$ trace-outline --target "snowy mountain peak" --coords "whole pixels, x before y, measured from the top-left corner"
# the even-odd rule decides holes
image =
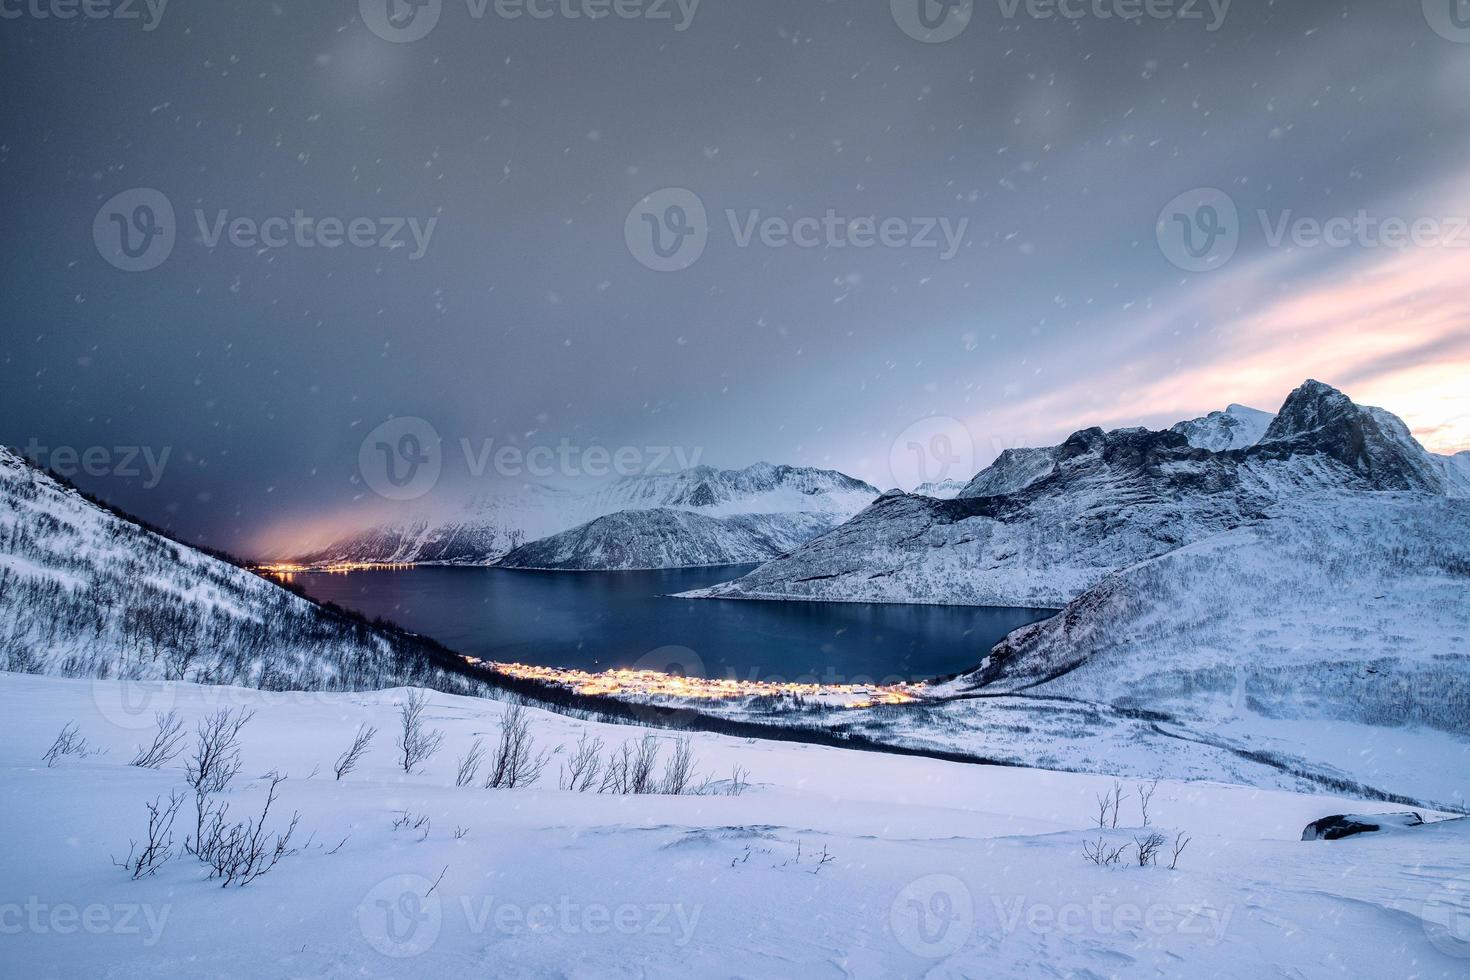
[[[1262,439],[1274,418],[1272,414],[1232,402],[1225,411],[1214,411],[1203,417],[1177,423],[1170,430],[1185,436],[1191,446],[1216,452],[1245,448],[1255,444]]]
[[[1315,431],[1351,416],[1357,411],[1358,406],[1340,390],[1319,381],[1309,379],[1289,394],[1285,402],[1261,440],[1267,442],[1279,441]]]
[[[1315,453],[1330,457],[1357,473],[1374,489],[1416,491],[1443,494],[1447,489],[1443,472],[1398,416],[1381,408],[1359,406],[1338,388],[1310,379],[1291,393],[1256,448],[1265,456],[1274,458]]]
[[[912,491],[916,495],[945,500],[957,497],[964,491],[968,481],[953,479],[947,479],[923,483]]]

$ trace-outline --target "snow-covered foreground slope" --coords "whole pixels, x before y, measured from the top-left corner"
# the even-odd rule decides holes
[[[791,550],[840,523],[835,516],[819,513],[739,514],[716,518],[697,512],[662,508],[619,512],[523,546],[495,562],[499,567],[532,569],[621,570],[711,566],[764,562]]]
[[[468,692],[486,687],[435,666],[445,655],[410,636],[373,627],[332,610],[326,610],[247,571],[153,533],[100,508],[0,446],[0,670],[73,675],[185,679],[277,689],[355,689],[409,682]]]
[[[489,563],[524,545],[583,525],[623,511],[679,510],[716,520],[745,515],[794,515],[788,527],[811,526],[814,534],[852,516],[878,496],[874,487],[835,471],[759,463],[741,470],[721,470],[701,465],[675,473],[629,476],[578,488],[529,483],[494,489],[446,513],[434,505],[423,505],[395,521],[361,530],[310,554],[292,557],[307,564]],[[694,552],[701,544],[697,535],[668,548],[674,554]],[[666,520],[648,529],[654,535],[671,530]],[[657,556],[657,540],[642,549]],[[707,531],[709,522],[689,522]],[[636,535],[643,529],[630,526],[623,529]],[[590,563],[560,567],[605,567]],[[716,564],[712,561],[690,561],[683,564]]]
[[[1144,833],[1137,785],[1127,782],[1118,829],[1095,828],[1096,798],[1114,785],[1105,777],[979,766],[702,735],[692,737],[697,768],[724,777],[737,765],[751,773],[742,796],[620,796],[558,791],[554,763],[538,785],[510,791],[454,786],[455,763],[479,733],[495,737],[503,704],[435,694],[426,714],[446,738],[443,750],[412,776],[394,767],[391,741],[404,691],[307,697],[179,684],[150,706],[120,697],[117,683],[1,675],[0,682],[0,831],[9,843],[0,882],[5,974],[30,977],[369,976],[668,976],[885,977],[890,976],[1463,977],[1470,959],[1470,828],[1462,821],[1338,841],[1300,841],[1305,824],[1326,815],[1403,809],[1350,800],[1198,783],[1160,783],[1149,804],[1150,830],[1192,838],[1170,871],[1171,846],[1158,866],[1095,867],[1083,858],[1084,842],[1129,844]],[[298,811],[297,852],[245,888],[220,888],[193,857],[179,854],[140,882],[112,864],[145,829],[144,802],[184,787],[183,757],[156,771],[126,766],[151,712],[122,717],[106,705],[176,710],[187,726],[226,705],[257,709],[243,731],[242,773],[221,798],[240,817],[261,807],[267,770],[288,774],[266,826],[274,834]],[[564,760],[583,732],[616,746],[643,733],[531,711],[531,731],[541,749],[561,745]],[[39,759],[66,720],[103,753],[46,767]],[[359,769],[335,782],[332,761],[364,722],[381,730]],[[667,759],[673,737],[655,732]]]

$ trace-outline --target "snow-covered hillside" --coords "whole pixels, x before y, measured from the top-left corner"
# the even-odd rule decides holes
[[[393,742],[407,690],[294,698],[241,689],[177,686],[168,705],[185,731],[182,755],[154,770],[127,765],[150,730],[121,727],[97,709],[97,686],[86,681],[8,676],[0,687],[0,832],[12,845],[4,862],[4,973],[28,977],[196,978],[201,976],[482,977],[898,976],[1023,977],[1042,969],[1057,976],[1298,977],[1335,976],[1462,978],[1470,949],[1470,825],[1425,810],[1430,825],[1333,841],[1301,841],[1306,824],[1335,813],[1374,814],[1406,808],[1351,799],[1201,783],[1124,783],[1117,826],[1097,827],[1098,797],[1113,793],[1111,777],[982,766],[709,735],[690,738],[696,785],[711,773],[710,795],[626,795],[557,789],[559,773],[584,738],[603,741],[602,757],[651,735],[661,773],[677,747],[674,735],[527,711],[534,752],[557,750],[540,781],[517,790],[455,785],[458,766],[478,736],[496,742],[505,704],[434,694],[426,709],[427,724],[444,735],[443,748],[410,774],[398,767]],[[273,772],[286,776],[264,826],[268,843],[300,814],[286,853],[271,871],[246,886],[225,888],[182,846],[195,827],[191,790],[173,827],[171,857],[141,881],[113,864],[146,836],[146,803],[188,790],[183,767],[195,746],[194,725],[224,708],[256,712],[240,731],[240,773],[212,802],[228,804],[230,818],[259,815]],[[362,725],[378,730],[358,768],[336,781],[332,765]],[[61,725],[74,722],[89,754],[40,761]],[[1138,866],[1135,842],[1157,831],[1166,843],[1157,864]],[[1097,842],[1127,848],[1120,863],[1099,868],[1083,856]],[[727,796],[739,771],[749,788]]]
[[[1191,446],[1215,451],[1244,448],[1255,444],[1263,438],[1274,418],[1270,413],[1232,403],[1225,411],[1212,412],[1203,417],[1178,423],[1170,430],[1185,436]]]
[[[792,517],[786,524],[792,528],[810,526],[814,533],[841,522],[861,510],[877,496],[875,488],[835,471],[759,463],[741,470],[720,470],[704,465],[675,473],[624,477],[589,488],[571,488],[529,482],[490,491],[447,513],[426,505],[394,521],[354,533],[330,545],[296,558],[305,564],[490,563],[524,545],[619,512],[639,510],[681,510],[714,519],[743,515],[818,515],[824,519]],[[670,554],[697,552],[701,541],[692,538],[670,546]],[[656,540],[641,547],[651,555],[661,550]],[[604,567],[593,563],[578,565],[574,563],[560,567]],[[767,552],[752,560],[761,560],[779,552]],[[650,527],[667,529],[666,520]],[[707,530],[705,522],[688,522]]]
[[[764,562],[787,552],[833,527],[838,519],[823,513],[738,514],[715,518],[696,511],[660,509],[622,511],[518,548],[496,562],[499,567],[532,569],[625,570],[727,565]]]
[[[243,569],[157,535],[92,503],[0,446],[0,670],[88,677],[163,678],[252,686],[273,690],[360,689],[410,682],[463,691],[485,690],[484,686],[435,667],[445,655],[408,635],[373,628],[338,612],[322,608]]]
[[[1463,501],[1404,493],[1313,495],[1274,507],[1263,519],[1121,570],[1069,603],[1059,616],[1017,631],[994,649],[977,671],[954,682],[950,689],[1085,698],[1123,708],[1144,708],[1199,722],[1222,723],[1249,717],[1345,720],[1364,724],[1421,726],[1470,736],[1470,507]]]
[[[971,482],[959,498],[948,501],[892,493],[835,530],[733,582],[691,595],[704,597],[948,603],[1043,606],[1065,604],[1115,570],[1159,556],[1222,531],[1256,522],[1270,507],[1311,493],[1347,492],[1365,495],[1404,490],[1439,496],[1451,491],[1442,467],[1415,441],[1401,421],[1382,409],[1362,408],[1328,385],[1310,381],[1292,393],[1262,440],[1248,447],[1217,452],[1192,446],[1181,432],[1083,429],[1055,448],[1009,450]]]

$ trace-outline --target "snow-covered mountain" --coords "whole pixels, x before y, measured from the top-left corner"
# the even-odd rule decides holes
[[[913,495],[924,496],[939,499],[952,499],[960,495],[965,488],[967,480],[947,479],[924,483],[916,487],[913,491]]]
[[[1336,720],[1372,725],[1412,725],[1470,735],[1470,501],[1409,492],[1365,493],[1311,493],[1275,504],[1260,519],[1115,572],[1067,604],[1058,616],[1015,632],[993,650],[977,671],[954,682],[952,688],[1043,697],[1077,697],[1224,726],[1244,717]]]
[[[447,514],[424,510],[393,522],[360,531],[296,559],[307,564],[356,563],[490,563],[527,544],[624,511],[680,510],[715,519],[744,515],[785,515],[772,518],[772,534],[782,539],[798,528],[809,528],[814,535],[859,512],[878,495],[876,489],[863,482],[830,470],[758,463],[739,471],[700,466],[674,473],[622,477],[586,490],[530,483],[486,493]],[[650,534],[674,533],[674,524],[667,520],[623,521],[622,530],[635,534],[644,522]],[[699,542],[693,539],[671,544],[668,553],[698,557]],[[565,548],[570,540],[593,540],[611,524],[551,545],[553,551]],[[717,525],[690,521],[682,526],[711,533]],[[609,567],[590,560],[558,567]],[[650,556],[659,551],[655,541],[642,548]],[[764,550],[754,560],[762,560],[782,551]],[[716,534],[705,532],[700,540],[712,541]],[[712,559],[695,564],[720,564]],[[730,534],[749,534],[736,528]]]
[[[1178,423],[1170,430],[1184,435],[1191,446],[1216,451],[1244,448],[1255,444],[1262,439],[1274,418],[1270,413],[1232,403],[1225,411],[1212,412],[1203,417]]]
[[[1470,450],[1447,456],[1435,456],[1435,460],[1441,471],[1450,494],[1454,496],[1470,496]]]
[[[659,509],[621,511],[515,549],[495,564],[509,568],[581,570],[626,570],[725,565],[764,562],[785,553],[833,527],[838,519],[822,513],[738,514],[716,518],[693,510]]]
[[[1332,387],[1311,380],[1293,392],[1257,444],[1217,452],[1195,446],[1179,431],[1083,429],[1057,447],[1007,451],[968,485],[959,499],[943,501],[891,492],[845,524],[740,579],[690,595],[705,597],[1062,606],[1115,570],[1156,557],[1214,534],[1257,521],[1274,505],[1309,493],[1410,491],[1441,495],[1452,492],[1443,469],[1413,438],[1398,418],[1380,409],[1362,408]]]
[[[407,682],[467,693],[484,691],[485,686],[443,669],[449,655],[405,634],[379,629],[306,600],[242,568],[163,537],[93,503],[7,449],[0,447],[0,670],[81,677],[185,680],[277,690],[360,690]]]

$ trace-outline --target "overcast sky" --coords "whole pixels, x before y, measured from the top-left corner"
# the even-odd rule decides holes
[[[885,487],[978,468],[1005,447],[1048,444],[1085,425],[1167,424],[1237,401],[1273,410],[1296,383],[1313,376],[1402,414],[1431,449],[1470,449],[1470,229],[1470,0],[1177,4],[1127,21],[1128,1],[1073,2],[1074,19],[998,0],[948,11],[928,0],[929,35],[911,1],[560,0],[539,18],[465,0],[263,3],[186,0],[129,7],[139,18],[56,19],[50,0],[4,0],[0,31],[0,190],[4,203],[0,439],[55,465],[56,446],[94,452],[76,482],[191,539],[248,554],[377,498],[359,470],[364,439],[389,418],[422,418],[442,441],[447,487],[469,480],[463,446],[637,448],[646,462],[664,446],[722,467],[771,462],[831,466]],[[1319,242],[1311,223],[1335,218],[1338,237]]]

